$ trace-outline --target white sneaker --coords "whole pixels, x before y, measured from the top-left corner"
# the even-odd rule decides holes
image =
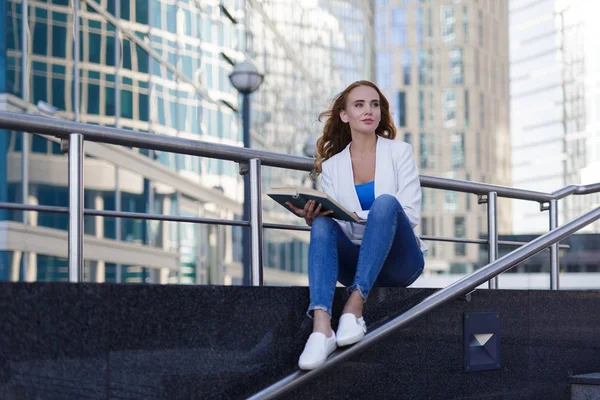
[[[319,367],[323,365],[328,357],[336,348],[336,335],[332,330],[332,336],[326,337],[323,333],[315,332],[310,335],[306,343],[304,350],[299,359],[298,366],[303,370],[311,370]]]
[[[345,313],[340,318],[336,335],[337,335],[337,345],[341,347],[351,345],[356,343],[362,339],[367,331],[366,324],[363,317],[357,318],[353,313]]]

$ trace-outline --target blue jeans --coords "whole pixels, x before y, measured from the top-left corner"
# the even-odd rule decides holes
[[[424,257],[408,219],[397,199],[390,195],[381,195],[375,199],[369,213],[361,245],[354,244],[344,233],[338,223],[328,217],[317,217],[312,225],[309,249],[309,284],[311,301],[308,311],[308,316],[315,309],[326,310],[330,316],[336,283],[338,281],[348,288],[348,293],[358,290],[365,301],[372,287],[407,287],[418,278],[424,268]]]

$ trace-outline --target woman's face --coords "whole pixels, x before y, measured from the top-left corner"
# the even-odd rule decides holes
[[[380,98],[378,92],[373,88],[369,86],[360,86],[353,89],[349,94],[347,99],[345,108],[340,113],[340,117],[344,123],[348,123],[353,133],[374,133],[381,119]]]

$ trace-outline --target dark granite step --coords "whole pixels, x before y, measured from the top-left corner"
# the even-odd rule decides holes
[[[297,370],[296,361],[311,330],[311,322],[305,315],[308,299],[308,288],[182,286],[36,283],[32,284],[0,283],[0,399],[243,399]],[[600,369],[600,326],[600,292],[479,290],[473,293],[471,302],[455,300],[364,351],[286,397],[292,399],[347,398],[358,399],[566,399],[570,397],[569,376]],[[463,363],[463,313],[476,311],[499,312],[501,317],[501,368],[493,371],[465,373]],[[435,292],[431,289],[381,289],[373,290],[366,307],[365,317],[370,331]],[[336,290],[334,327],[346,297],[345,290]]]

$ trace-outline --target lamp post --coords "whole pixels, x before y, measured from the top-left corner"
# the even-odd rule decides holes
[[[316,146],[317,142],[317,138],[316,138],[312,136],[308,136],[304,144],[303,148],[303,152],[306,157],[313,158],[313,160],[316,156],[317,152]],[[317,186],[316,181],[312,181],[312,188],[316,190]]]
[[[250,61],[245,61],[235,65],[233,70],[229,77],[231,83],[243,97],[243,108],[242,112],[243,130],[243,143],[245,148],[250,148],[250,103],[249,99],[250,95],[260,87],[265,76],[260,74],[255,66]],[[250,229],[243,229],[243,248],[243,285],[250,285],[250,267],[251,258],[250,249]],[[250,219],[250,188],[249,175],[247,172],[244,176],[244,192],[243,219],[247,221]]]

